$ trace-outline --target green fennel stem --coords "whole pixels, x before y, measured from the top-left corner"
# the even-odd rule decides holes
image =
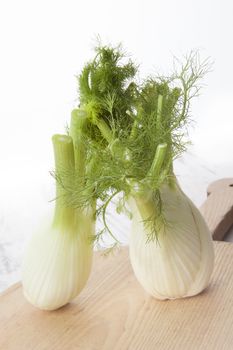
[[[103,119],[98,119],[94,121],[94,123],[99,129],[102,135],[109,144],[111,144],[114,140],[115,139],[113,134],[111,130]]]
[[[56,184],[56,200],[54,216],[53,221],[53,227],[58,228],[64,230],[71,230],[75,220],[75,209],[68,206],[68,199],[67,197],[72,190],[73,185],[74,163],[74,155],[73,142],[71,137],[66,135],[61,135],[56,134],[52,138],[54,152],[55,166],[55,174],[57,179]]]
[[[148,234],[147,236],[148,242],[153,241],[158,239],[159,233],[163,232],[166,224],[164,220],[163,214],[161,211],[163,204],[160,198],[155,199],[153,191],[148,190],[144,192],[139,195],[133,195],[129,202],[132,212],[135,213],[135,208],[139,215],[139,221],[143,222],[143,223],[148,230]]]
[[[156,208],[153,202],[152,198],[152,194],[149,190],[148,192],[141,193],[140,195],[133,195],[132,197],[134,200],[138,211],[139,211],[142,221],[147,220],[153,216],[154,216],[156,212],[155,213]],[[132,203],[131,201],[131,205],[132,207]]]
[[[133,124],[130,134],[130,139],[132,139],[136,138],[138,130],[138,125],[140,121],[140,118],[137,116],[134,121]]]
[[[160,130],[161,126],[162,113],[163,97],[164,96],[160,95],[158,97],[157,113],[157,129]]]
[[[80,187],[84,185],[85,181],[85,170],[86,152],[87,152],[83,137],[83,129],[85,126],[87,120],[87,116],[84,110],[74,109],[71,114],[70,132],[69,133],[73,140],[74,148],[75,171]]]
[[[159,144],[157,147],[156,151],[155,156],[148,174],[149,177],[152,177],[153,180],[156,181],[156,179],[159,175],[161,170],[164,163],[165,158],[167,149],[167,144],[165,143],[163,144]]]
[[[118,138],[114,137],[113,133],[109,127],[103,119],[99,119],[93,123],[97,126],[105,140],[107,141],[110,147],[111,152],[113,156],[117,156],[123,160],[124,161],[128,161],[127,157],[128,158],[130,158],[130,154],[129,150],[125,147],[122,146],[120,141]]]
[[[92,182],[90,181],[90,177],[96,165],[96,159],[94,158],[92,158],[88,165],[87,163],[86,174],[86,182],[84,192],[90,199],[90,209],[92,213],[94,220],[96,217],[96,207],[97,199],[94,194],[94,191],[95,189]]]

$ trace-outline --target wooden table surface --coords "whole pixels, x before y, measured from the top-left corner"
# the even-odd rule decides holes
[[[210,287],[203,293],[195,297],[180,300],[166,301],[158,301],[147,295],[134,277],[130,264],[128,254],[128,248],[124,248],[112,255],[106,258],[97,253],[95,257],[93,271],[87,286],[79,296],[70,304],[56,311],[51,312],[41,311],[33,307],[23,298],[21,284],[15,285],[2,294],[0,298],[0,350],[7,350],[94,350],[122,350],[127,349],[136,350],[183,349],[187,350],[208,349],[228,350],[233,349],[233,243],[216,242],[215,246],[216,256],[215,268]]]

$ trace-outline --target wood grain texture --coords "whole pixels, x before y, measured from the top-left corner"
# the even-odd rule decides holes
[[[209,227],[214,240],[223,240],[228,230],[232,227],[233,223],[233,178],[224,178],[211,183],[207,189],[207,193],[208,197],[201,207],[200,210],[204,217]]]
[[[93,271],[87,286],[80,295],[70,304],[56,311],[51,312],[41,311],[28,304],[22,294],[22,290],[19,284],[7,290],[0,298],[0,349],[5,350],[124,350],[154,350],[179,349],[192,350],[205,349],[228,350],[233,348],[233,275],[232,271],[233,261],[233,245],[229,243],[215,242],[216,258],[215,268],[210,287],[204,292],[198,296],[186,299],[169,301],[158,301],[147,295],[134,277],[128,257],[128,248],[123,248],[112,256],[106,258],[97,253],[95,257]]]

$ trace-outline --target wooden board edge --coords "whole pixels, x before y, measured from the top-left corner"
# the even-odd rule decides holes
[[[12,285],[5,290],[0,293],[0,297],[2,297],[8,294],[9,294],[17,289],[21,287],[21,282],[19,282],[21,281],[17,282]]]

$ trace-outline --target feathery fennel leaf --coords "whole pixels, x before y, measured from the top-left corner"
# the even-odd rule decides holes
[[[72,174],[56,174],[57,181],[64,183],[62,176],[74,176],[73,187],[68,189],[67,205],[79,208],[87,208],[92,202],[97,200],[96,216],[102,216],[105,229],[113,236],[106,221],[106,211],[109,203],[116,193],[123,192],[124,203],[130,196],[137,197],[143,197],[148,192],[153,193],[154,213],[145,218],[145,225],[149,225],[151,234],[147,240],[157,239],[157,233],[163,225],[168,224],[164,221],[160,190],[162,185],[167,182],[172,184],[173,178],[173,160],[181,155],[186,149],[188,143],[187,136],[187,127],[190,121],[190,105],[192,98],[198,95],[201,87],[200,81],[209,70],[210,65],[208,60],[201,61],[198,52],[191,52],[182,62],[176,59],[176,63],[173,74],[167,77],[161,76],[149,77],[141,83],[137,82],[138,67],[124,53],[121,47],[97,46],[95,58],[86,64],[78,78],[79,106],[76,113],[78,118],[85,113],[85,123],[72,135],[74,142],[74,150],[78,155],[77,171]],[[99,240],[104,231],[95,237]],[[86,157],[82,160],[80,154]],[[80,149],[86,151],[81,154]]]

